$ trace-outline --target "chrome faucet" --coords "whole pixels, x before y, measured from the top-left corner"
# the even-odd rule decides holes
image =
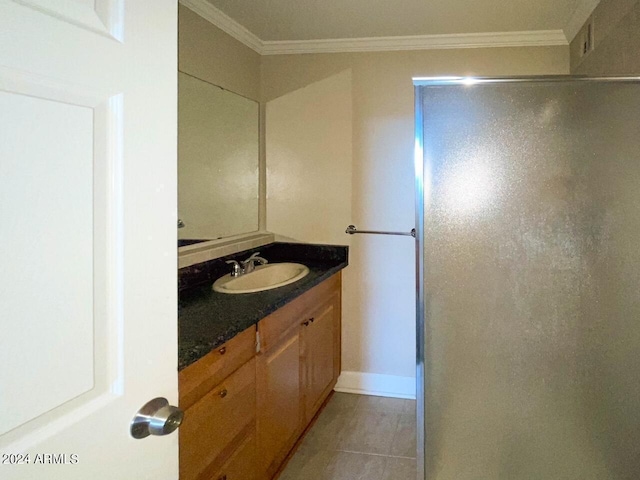
[[[262,257],[259,256],[260,252],[254,252],[249,258],[244,261],[239,262],[235,260],[229,260],[225,262],[232,265],[232,270],[230,275],[233,277],[237,277],[254,271],[256,262],[261,265],[269,263],[268,261]]]
[[[255,252],[245,261],[241,262],[243,267],[244,273],[248,273],[252,272],[255,268],[255,264],[256,262],[262,265],[269,263],[265,258],[259,256],[260,252]]]
[[[245,273],[243,269],[239,263],[235,260],[229,260],[225,262],[232,265],[232,269],[231,274],[230,272],[231,277],[237,277],[242,275]]]

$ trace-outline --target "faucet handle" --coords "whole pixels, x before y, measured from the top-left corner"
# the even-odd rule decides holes
[[[229,260],[224,263],[231,264],[232,266],[231,276],[234,277],[240,276],[243,272],[243,269],[239,262],[235,260]]]
[[[262,257],[259,256],[261,252],[254,252],[250,257],[240,263],[245,266],[253,263],[257,261],[261,264],[265,264],[269,262],[268,261]]]
[[[250,273],[254,271],[256,262],[263,265],[269,262],[262,257],[259,256],[260,252],[254,252],[251,256],[244,261],[240,262],[243,269],[243,273]]]

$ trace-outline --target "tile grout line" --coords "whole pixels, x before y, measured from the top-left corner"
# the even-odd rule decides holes
[[[417,459],[414,457],[410,457],[397,455],[393,455],[373,453],[369,453],[358,451],[349,450],[341,449],[337,449],[333,450],[325,450],[328,452],[334,451],[336,452],[349,453],[365,455],[382,457],[391,458],[398,458],[403,459],[413,460]]]

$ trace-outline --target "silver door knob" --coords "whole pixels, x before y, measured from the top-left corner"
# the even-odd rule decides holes
[[[136,414],[131,423],[130,432],[132,437],[138,439],[145,438],[150,435],[166,435],[171,433],[177,429],[182,422],[185,413],[178,407],[170,405],[166,398],[158,397],[145,404]]]

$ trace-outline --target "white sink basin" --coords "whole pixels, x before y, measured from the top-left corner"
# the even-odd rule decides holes
[[[213,283],[213,290],[220,293],[233,294],[253,293],[272,289],[284,286],[300,280],[309,273],[309,269],[304,265],[296,263],[276,263],[257,266],[253,272],[236,277],[233,277],[229,274],[219,278]]]

